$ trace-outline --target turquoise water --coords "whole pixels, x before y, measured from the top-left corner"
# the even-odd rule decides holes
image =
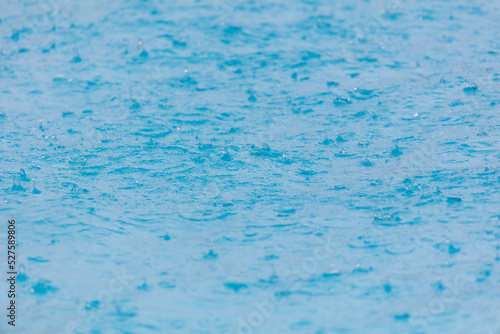
[[[0,146],[1,220],[16,219],[18,240],[17,327],[10,329],[2,312],[1,333],[450,333],[500,334],[500,322],[499,89],[500,3],[493,1],[418,1],[206,0],[146,1],[2,0],[0,15]],[[0,244],[5,250],[7,227],[3,228]],[[7,282],[2,280],[0,295],[8,290]]]

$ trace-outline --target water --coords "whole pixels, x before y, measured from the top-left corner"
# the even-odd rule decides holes
[[[242,0],[124,1],[25,1],[3,0],[0,18],[0,95],[1,217],[16,219],[19,246],[18,317],[15,331],[2,320],[1,333],[500,333],[500,298],[499,123],[499,2],[484,1],[382,1]]]

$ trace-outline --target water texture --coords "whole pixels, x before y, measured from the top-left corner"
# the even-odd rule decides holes
[[[324,1],[302,0],[188,0],[152,1],[0,0],[0,141],[1,227],[14,218],[17,222],[20,270],[17,327],[9,328],[2,312],[1,333],[435,333],[500,334],[500,174],[499,170],[500,2],[481,0]],[[6,226],[1,233],[2,254],[6,243]],[[8,285],[2,278],[2,297]]]

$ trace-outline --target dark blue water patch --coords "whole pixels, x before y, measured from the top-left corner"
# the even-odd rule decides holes
[[[45,259],[41,257],[28,257],[27,260],[33,262],[39,263],[43,263],[50,262],[50,260]]]
[[[335,143],[335,141],[327,138],[324,140],[319,144],[326,145],[330,145],[334,143]]]
[[[85,305],[85,310],[89,311],[94,310],[96,310],[102,308],[102,304],[101,302],[97,300],[93,300]]]
[[[32,285],[30,290],[32,294],[42,296],[51,293],[55,293],[59,289],[51,285],[51,281],[45,280],[39,280],[37,283]]]
[[[20,273],[18,273],[17,277],[16,275],[16,280],[19,282],[26,282],[28,279],[28,277],[26,273],[22,272]]]
[[[394,315],[394,319],[398,321],[405,321],[409,320],[410,316],[410,314],[406,313],[401,313],[403,314],[398,314]]]
[[[224,283],[224,286],[229,289],[235,291],[233,292],[238,292],[243,289],[247,289],[248,287],[248,285],[243,283],[227,282],[228,283]]]
[[[447,200],[446,198],[447,203],[452,204],[458,204],[462,202],[462,199],[459,197],[447,197]]]
[[[335,106],[339,107],[350,104],[353,102],[348,98],[338,97],[334,99],[333,103]]]
[[[218,258],[218,254],[216,254],[211,248],[208,253],[207,253],[202,257],[206,260],[213,260]]]

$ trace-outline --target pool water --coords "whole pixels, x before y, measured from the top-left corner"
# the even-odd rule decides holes
[[[449,333],[500,334],[500,174],[499,169],[500,1],[367,0],[363,1],[283,0],[194,0],[148,1],[2,0],[0,15],[0,162],[2,247],[6,245],[7,219],[16,219],[18,244],[17,325],[11,328],[2,314],[1,333]],[[7,281],[1,280],[2,295],[8,290]]]

